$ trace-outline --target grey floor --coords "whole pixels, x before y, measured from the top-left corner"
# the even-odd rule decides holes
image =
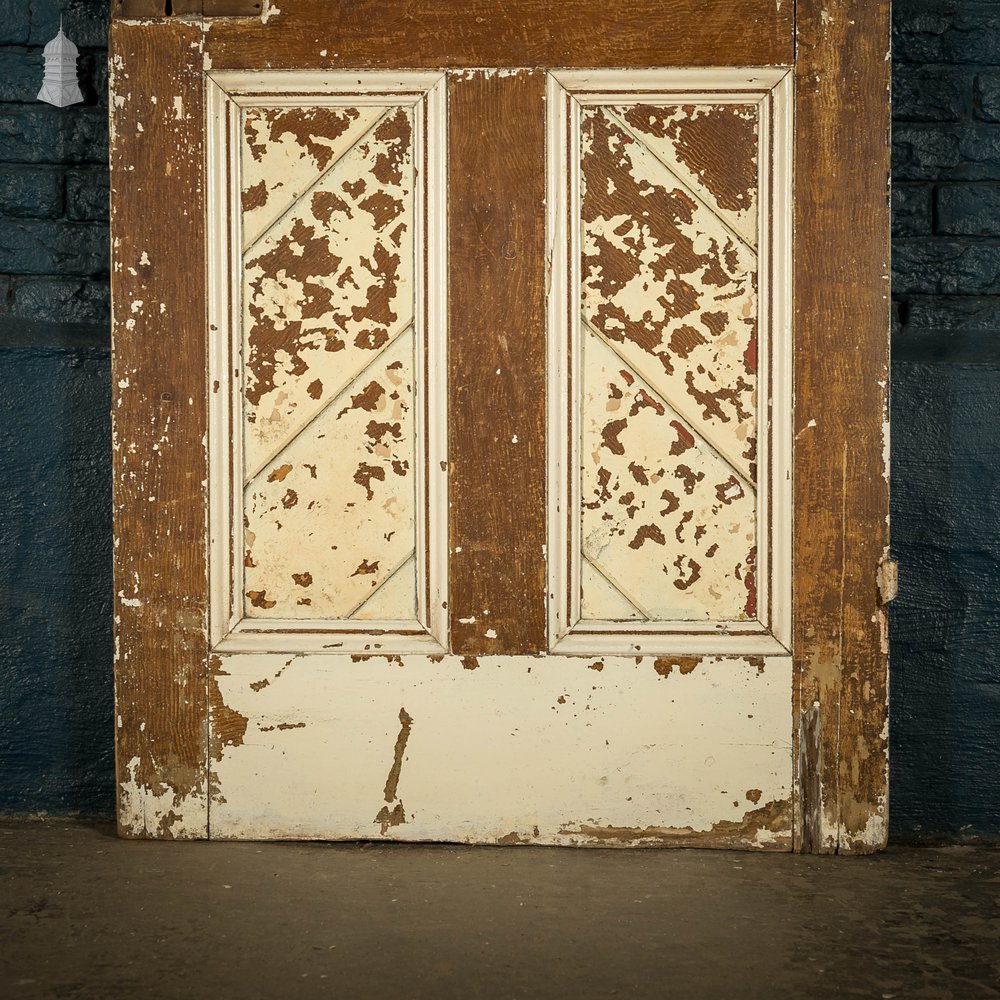
[[[105,827],[51,821],[0,825],[0,998],[298,998],[583,998],[596,997],[733,998],[1000,998],[1000,852],[973,848],[894,849],[873,858],[851,859],[697,851],[639,851],[308,844],[180,844],[121,842]]]

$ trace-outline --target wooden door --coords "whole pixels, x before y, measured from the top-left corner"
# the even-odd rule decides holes
[[[156,3],[123,1],[111,33],[119,828],[126,837],[349,838],[627,846],[688,845],[863,853],[886,837],[886,628],[879,583],[887,547],[887,4],[769,0],[546,4],[368,3],[175,4],[167,17]]]

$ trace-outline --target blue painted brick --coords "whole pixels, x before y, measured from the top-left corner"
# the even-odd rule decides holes
[[[959,64],[1000,64],[1000,13],[995,4],[968,2],[946,2],[935,0],[929,3],[897,3],[893,5],[893,55],[897,62]]]
[[[978,363],[1000,363],[1000,296],[973,296],[913,295],[895,304],[899,320],[893,329],[892,351],[894,359],[913,362]]]
[[[98,223],[75,223],[53,220],[36,220],[20,219],[6,222],[0,235],[0,273],[27,275],[105,275],[109,272],[107,227]]]
[[[108,30],[109,0],[60,0],[59,4],[48,0],[30,0],[33,8],[32,27],[29,44],[43,45],[55,35],[59,26],[60,14],[63,18],[64,32],[81,48],[104,48],[107,44]]]
[[[4,586],[0,612],[0,811],[107,812],[114,802],[112,640],[110,378],[107,350],[40,349],[34,346],[0,351],[5,387],[0,396],[0,578]]]
[[[950,239],[939,238],[934,240],[902,239],[894,242],[892,250],[892,285],[894,293],[954,294],[991,295],[1000,294],[1000,243],[993,241]]]
[[[63,109],[38,104],[14,109],[8,106],[0,112],[0,156],[9,163],[107,163],[107,121],[105,112],[98,108],[84,108],[79,106]]]
[[[995,432],[999,368],[986,365],[893,365],[892,493],[893,548],[900,561],[900,595],[891,607],[891,821],[893,834],[975,834],[995,838],[1000,836],[1000,742],[997,738],[997,720],[1000,716],[1000,605],[997,598],[1000,571],[1000,442]]]
[[[892,175],[895,181],[937,180],[1000,180],[1000,126],[981,124],[911,125],[904,124],[893,128]]]
[[[21,167],[0,167],[0,216],[15,217],[54,218],[63,214],[63,174],[61,168],[47,168]]]
[[[935,192],[935,232],[945,235],[969,235],[992,236],[1000,235],[1000,186],[993,184],[963,184],[959,185],[940,185]]]
[[[40,88],[43,74],[43,63],[41,51],[0,50],[0,102],[20,102],[27,103],[35,101]]]
[[[109,189],[107,169],[99,167],[71,170],[66,177],[66,217],[72,220],[83,221],[107,221],[109,213]]]
[[[78,60],[78,76],[85,104],[107,108],[108,75],[107,54],[103,51],[84,53]]]
[[[65,33],[81,48],[106,47],[109,0],[60,0],[59,4],[48,0],[0,0],[0,44],[13,45],[44,45],[57,33],[61,14],[63,16]]]
[[[1000,73],[980,73],[975,79],[975,94],[977,109],[977,116],[985,121],[994,122],[1000,122]]]
[[[894,121],[935,122],[956,122],[971,112],[972,85],[967,71],[940,68],[930,69],[918,69],[911,66],[902,65],[894,68],[892,92],[892,115]]]
[[[908,236],[931,235],[931,190],[929,185],[920,184],[918,185],[894,186],[892,192],[892,235],[897,236]]]
[[[9,281],[8,304],[6,313],[0,313],[0,326],[5,314],[15,319],[64,324],[86,324],[98,326],[108,326],[110,316],[108,279],[43,277],[39,278],[17,278]]]

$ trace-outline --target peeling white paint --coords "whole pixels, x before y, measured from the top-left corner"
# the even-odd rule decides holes
[[[142,762],[137,755],[126,764],[127,778],[119,783],[119,823],[127,833],[133,836],[153,836],[186,839],[205,837],[207,830],[207,810],[204,795],[197,791],[186,793],[174,790],[162,782],[156,790],[138,780],[137,776]]]
[[[760,804],[789,799],[792,781],[789,742],[791,658],[773,658],[759,664],[737,658],[707,658],[686,673],[660,674],[653,658],[606,657],[590,670],[591,660],[572,657],[479,657],[475,669],[464,668],[460,657],[403,656],[399,662],[318,655],[304,657],[287,671],[287,655],[226,655],[218,681],[223,704],[249,720],[243,745],[228,748],[214,768],[212,836],[248,838],[378,838],[376,815],[384,804],[383,790],[400,730],[400,706],[413,718],[395,796],[405,810],[406,822],[387,828],[387,839],[493,842],[513,831],[539,830],[532,842],[558,844],[588,839],[559,832],[579,824],[633,828],[660,827],[708,831],[719,821],[740,821],[753,807],[744,790],[760,790]],[[788,848],[787,837],[750,829],[751,845]],[[275,728],[291,720],[304,725],[292,730]],[[316,760],[333,761],[335,766],[316,768]]]
[[[280,8],[274,3],[274,0],[264,0],[264,6],[261,15],[261,22],[266,25],[271,18],[279,16],[282,12]]]

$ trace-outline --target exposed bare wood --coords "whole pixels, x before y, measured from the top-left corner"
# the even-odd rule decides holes
[[[822,752],[819,790],[822,800],[822,829],[818,844],[800,834],[798,849],[848,853],[873,851],[885,843],[887,831],[887,657],[882,640],[881,608],[873,572],[888,542],[888,473],[884,452],[888,370],[888,241],[889,3],[864,0],[799,0],[797,5],[796,242],[795,380],[796,388],[794,649],[796,666],[795,717],[815,702],[819,704]],[[814,781],[808,772],[797,777],[802,792]]]
[[[207,40],[208,55],[216,68],[383,67],[583,67],[632,66],[765,65],[791,64],[793,57],[793,3],[768,0],[635,0],[621,5],[601,0],[568,0],[555,6],[548,0],[511,0],[502,4],[489,0],[417,0],[407,3],[371,1],[332,3],[327,0],[281,0],[266,22],[218,23]]]
[[[712,647],[711,620],[692,623],[697,649],[599,647],[546,649],[545,69],[589,67],[598,91],[609,67],[630,66],[647,83],[663,67],[724,67],[688,70],[712,116],[662,117],[670,101],[652,91],[605,114],[606,161],[592,179],[585,221],[615,249],[598,253],[585,281],[600,293],[585,326],[595,343],[588,408],[598,432],[586,447],[600,449],[617,403],[650,440],[673,398],[646,357],[623,363],[608,311],[614,306],[640,325],[668,292],[626,258],[650,244],[621,239],[623,220],[642,234],[671,217],[707,264],[730,242],[733,258],[713,265],[713,288],[734,287],[786,246],[753,222],[782,209],[764,178],[782,156],[773,111],[757,113],[757,191],[752,157],[724,154],[753,143],[725,93],[734,73],[778,77],[793,60],[793,4],[762,0],[644,0],[626,5],[570,0],[556,11],[546,0],[336,3],[284,0],[240,21],[223,12],[253,4],[189,0],[160,3],[120,0],[114,10],[112,156],[114,271],[116,581],[119,823],[126,837],[199,837],[212,836],[336,836],[636,846],[687,845],[789,848],[846,852],[874,851],[886,840],[886,714],[887,476],[884,472],[887,362],[887,3],[799,0],[796,147],[794,676],[786,619],[777,648]],[[251,479],[272,520],[310,503],[312,454],[276,459],[305,440],[291,424],[245,469],[242,445],[206,426],[206,342],[221,342],[206,320],[205,79],[271,78],[272,90],[232,97],[232,123],[271,95],[266,142],[284,143],[287,130],[270,126],[301,102],[305,76],[323,77],[306,96],[325,107],[414,108],[398,87],[355,70],[449,71],[448,255],[415,244],[414,272],[448,266],[448,453],[433,465],[451,483],[448,500],[427,505],[449,516],[449,593],[417,599],[448,610],[452,644],[412,644],[412,568],[432,544],[419,536],[393,556],[363,622],[346,621],[359,646],[296,617],[320,578],[320,563],[283,566],[284,603],[250,585],[248,629],[207,647],[206,442]],[[658,540],[633,536],[611,561],[589,551],[584,633],[609,616],[637,634],[669,611],[633,568],[634,553]],[[719,466],[701,508],[765,487],[748,445],[765,421],[757,414],[734,445],[687,417],[665,445]],[[288,211],[281,200],[300,183],[277,167],[264,172],[289,184],[272,199],[253,176],[222,214],[260,244],[234,272],[252,264]],[[276,286],[306,262],[336,211],[354,220],[357,177],[338,176],[337,198],[309,205],[310,229],[264,277]],[[391,467],[395,455],[381,427],[372,375],[331,412],[351,414]],[[303,408],[340,389],[275,367],[271,400],[292,393]],[[713,596],[749,628],[770,626],[723,577]],[[750,565],[747,512],[722,526],[742,573]],[[731,320],[779,315],[766,280]],[[355,491],[366,500],[393,473],[368,460]],[[688,522],[659,510],[651,531],[682,541]],[[738,337],[726,348],[730,372],[753,359],[753,340]],[[757,385],[781,363],[757,337]],[[617,266],[640,301],[598,287]],[[400,441],[435,433],[433,419],[399,425]],[[267,542],[275,552],[312,531],[305,522]],[[670,198],[675,209],[648,222],[642,203]],[[381,324],[390,340],[421,330],[399,312],[400,326]],[[368,549],[357,558],[358,579],[376,575]],[[368,97],[341,101],[345,76]],[[707,322],[693,305],[682,314],[692,330]],[[313,285],[334,270],[329,244]],[[739,390],[745,412],[764,390]],[[227,356],[219,383],[241,377]],[[621,152],[648,150],[648,170]],[[348,768],[316,769],[318,760],[351,761]],[[301,309],[303,298],[291,292],[280,308]],[[418,342],[406,355],[432,366]],[[698,364],[729,378],[711,356]],[[771,522],[757,514],[758,545]],[[689,275],[673,257],[663,268]],[[312,122],[300,142],[318,140]]]
[[[115,24],[112,31],[111,69],[113,94],[111,131],[113,355],[117,764],[120,833],[137,837],[203,837],[207,834],[206,547],[205,520],[206,434],[204,317],[205,289],[203,171],[203,93],[200,27],[177,20],[153,25]]]
[[[256,17],[262,13],[264,6],[264,0],[200,0],[202,13],[207,17]]]
[[[207,17],[259,17],[263,10],[264,0],[169,0],[112,0],[112,13],[114,17],[123,19],[160,18],[171,16],[203,15]]]
[[[161,18],[166,16],[166,0],[113,0],[112,13],[115,18],[130,19]]]
[[[544,73],[523,71],[511,75],[480,72],[450,75],[450,401],[451,564],[449,585],[452,646],[454,653],[533,653],[546,649],[545,576],[545,398]]]

